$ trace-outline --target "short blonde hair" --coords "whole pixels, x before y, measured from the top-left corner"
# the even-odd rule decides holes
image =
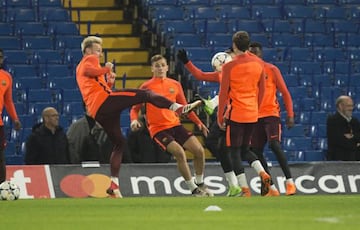
[[[87,37],[82,41],[81,46],[81,50],[83,54],[85,53],[85,49],[91,47],[92,47],[93,43],[96,43],[102,45],[102,39],[100,37],[94,36],[89,36]]]

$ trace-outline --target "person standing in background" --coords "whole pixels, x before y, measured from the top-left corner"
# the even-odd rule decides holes
[[[69,147],[67,137],[62,127],[59,126],[59,116],[58,112],[55,108],[51,107],[46,107],[42,112],[42,118],[43,122],[33,125],[32,132],[29,136],[26,142],[25,164],[29,165],[52,164],[69,164],[70,162]]]
[[[294,127],[294,116],[292,99],[284,80],[279,69],[275,66],[269,63],[265,62],[266,84],[264,99],[259,109],[259,119],[255,126],[251,141],[251,148],[254,153],[256,153],[267,173],[270,174],[268,166],[263,153],[265,145],[268,141],[270,148],[274,153],[286,178],[286,195],[293,195],[296,193],[296,189],[285,154],[281,148],[280,142],[281,136],[280,106],[277,99],[277,90],[279,90],[282,95],[287,113],[286,125],[288,129]],[[257,42],[252,42],[250,45],[249,51],[262,59],[263,54],[262,45]],[[269,192],[265,194],[262,187],[261,195],[266,196],[280,196],[279,192],[273,183],[271,183]]]
[[[352,98],[346,95],[342,95],[337,98],[335,103],[337,111],[333,114],[327,117],[327,137],[328,145],[327,156],[327,160],[334,161],[360,161],[360,123],[358,119],[352,116],[354,105]]]
[[[2,113],[4,107],[11,118],[13,122],[14,128],[18,132],[21,128],[21,123],[19,120],[15,107],[12,97],[13,97],[12,92],[12,77],[9,72],[3,69],[4,55],[3,49],[0,49],[0,79],[1,83],[0,98],[1,98],[0,103],[0,113]],[[4,123],[3,124],[2,116],[0,116],[0,184],[6,180],[6,164],[5,157],[6,139]]]
[[[188,113],[203,103],[199,100],[186,105],[175,103],[163,97],[148,90],[134,89],[128,89],[112,90],[115,80],[116,75],[113,71],[113,64],[110,62],[105,63],[104,68],[100,64],[100,59],[103,55],[102,48],[102,38],[94,36],[88,36],[82,41],[81,46],[83,57],[77,66],[76,71],[76,78],[86,109],[86,113],[100,124],[107,134],[114,146],[110,159],[110,174],[111,182],[106,192],[113,198],[122,198],[119,185],[119,174],[123,156],[124,149],[126,141],[121,131],[120,122],[120,115],[123,110],[134,105],[147,102],[151,103],[158,107],[168,109],[176,112],[178,116]]]

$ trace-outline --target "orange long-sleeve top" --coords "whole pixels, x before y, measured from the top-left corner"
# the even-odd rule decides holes
[[[250,123],[257,122],[258,118],[259,108],[264,96],[265,86],[265,79],[264,62],[254,55],[248,52],[244,52],[246,53],[235,56],[233,60],[222,66],[222,80],[220,85],[219,100],[218,115],[217,117],[219,125],[222,125],[224,120],[224,115],[228,119],[240,123]]]
[[[270,63],[265,63],[266,83],[266,88],[263,100],[259,112],[259,118],[271,116],[275,116],[280,117],[280,106],[278,102],[276,94],[277,90],[280,91],[284,100],[285,107],[287,112],[287,116],[294,117],[293,106],[292,99],[285,82],[279,69],[274,65]]]
[[[215,82],[221,83],[221,76],[220,72],[204,72],[198,68],[190,61],[189,62],[185,64],[185,68],[198,80],[204,81]]]
[[[90,116],[94,118],[99,108],[109,95],[111,94],[112,90],[111,91],[112,84],[106,82],[105,75],[106,73],[110,73],[110,69],[105,67],[101,67],[99,59],[94,55],[87,55],[82,58],[76,69],[76,79],[84,102],[86,106],[87,111]]]
[[[0,69],[0,79],[1,83],[0,90],[0,126],[4,125],[2,118],[2,113],[4,106],[10,117],[11,117],[12,121],[18,120],[18,116],[13,102],[12,95],[12,78],[10,74],[6,71],[2,69]]]
[[[146,103],[146,115],[149,132],[152,138],[156,133],[177,126],[181,124],[179,117],[175,113],[175,112],[168,109],[162,109],[155,106],[150,103]],[[142,89],[148,89],[152,91],[165,97],[171,101],[176,102],[180,104],[187,104],[187,101],[184,92],[180,83],[172,79],[168,78],[153,77],[153,78],[143,83],[140,87]],[[138,119],[139,112],[142,105],[138,104],[133,106],[130,112],[130,117],[131,121]],[[198,125],[202,124],[201,120],[197,116],[194,112],[190,112],[188,116],[191,121]]]

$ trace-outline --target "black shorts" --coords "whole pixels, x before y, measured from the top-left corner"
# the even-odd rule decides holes
[[[184,143],[194,134],[190,131],[189,131],[181,125],[158,132],[154,135],[153,140],[164,150],[166,150],[166,148],[172,141],[176,141],[178,143],[183,147]]]

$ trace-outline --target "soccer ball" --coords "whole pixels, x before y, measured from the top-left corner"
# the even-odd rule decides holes
[[[225,52],[218,52],[212,57],[211,64],[215,72],[216,71],[221,71],[221,69],[222,65],[232,60],[232,59],[231,55]]]
[[[0,196],[1,200],[16,200],[19,198],[20,194],[20,190],[19,186],[12,182],[8,181],[4,181],[4,182],[0,184]]]

